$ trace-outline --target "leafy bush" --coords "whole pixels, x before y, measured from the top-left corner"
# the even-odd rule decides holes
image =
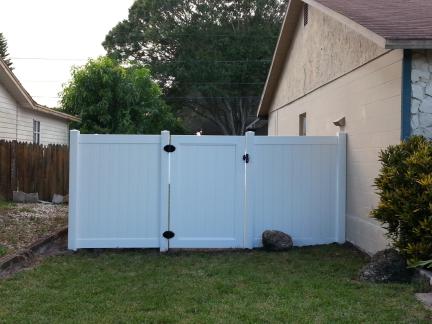
[[[430,260],[432,256],[432,143],[423,137],[414,136],[398,145],[391,146],[380,153],[380,160],[382,164],[381,172],[375,182],[380,198],[379,206],[371,212],[371,216],[382,222],[388,231],[387,235],[397,249],[413,264],[418,264],[422,260]]]
[[[415,264],[415,266],[417,266],[427,268],[432,268],[432,260],[428,260],[424,261],[421,261]]]
[[[71,125],[85,133],[114,134],[158,134],[163,130],[169,130],[173,133],[180,134],[184,132],[181,122],[174,114],[162,98],[162,92],[159,86],[154,80],[149,69],[140,65],[121,65],[113,59],[106,57],[101,57],[89,61],[85,66],[74,68],[72,72],[72,80],[64,86],[61,102],[63,111],[81,117],[81,123]]]

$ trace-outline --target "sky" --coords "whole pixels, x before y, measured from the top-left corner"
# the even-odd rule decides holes
[[[26,89],[38,103],[52,107],[58,107],[58,97],[63,85],[70,80],[72,66],[84,65],[88,58],[93,58],[106,54],[101,44],[109,30],[122,20],[127,19],[128,11],[134,0],[1,0],[0,21],[0,30],[8,40],[8,51],[13,62],[14,72]]]

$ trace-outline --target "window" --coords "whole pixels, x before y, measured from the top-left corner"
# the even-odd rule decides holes
[[[33,121],[33,143],[36,144],[40,144],[40,121],[34,120]]]
[[[299,136],[306,136],[306,126],[307,128],[306,119],[306,113],[304,113],[299,115]]]
[[[305,3],[303,6],[304,20],[304,25],[305,27],[308,23],[309,17],[309,5]]]

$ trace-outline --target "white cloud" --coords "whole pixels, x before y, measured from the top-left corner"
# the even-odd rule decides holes
[[[50,106],[57,106],[57,96],[61,89],[62,84],[69,80],[71,66],[86,63],[81,60],[105,54],[105,52],[101,44],[109,30],[122,20],[127,18],[128,10],[134,0],[2,0],[0,9],[0,32],[4,33],[8,41],[10,57],[15,58],[36,58],[81,59],[77,61],[65,60],[13,60],[16,75],[37,102]]]

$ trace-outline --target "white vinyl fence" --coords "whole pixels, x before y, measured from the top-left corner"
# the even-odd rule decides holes
[[[73,250],[81,248],[160,248],[161,252],[173,248],[252,248],[261,246],[261,235],[264,230],[271,229],[284,231],[292,236],[296,245],[322,244],[345,241],[346,134],[330,137],[259,137],[250,132],[245,136],[170,136],[168,131],[156,136],[110,135],[82,135],[77,131],[71,131],[69,248]]]

